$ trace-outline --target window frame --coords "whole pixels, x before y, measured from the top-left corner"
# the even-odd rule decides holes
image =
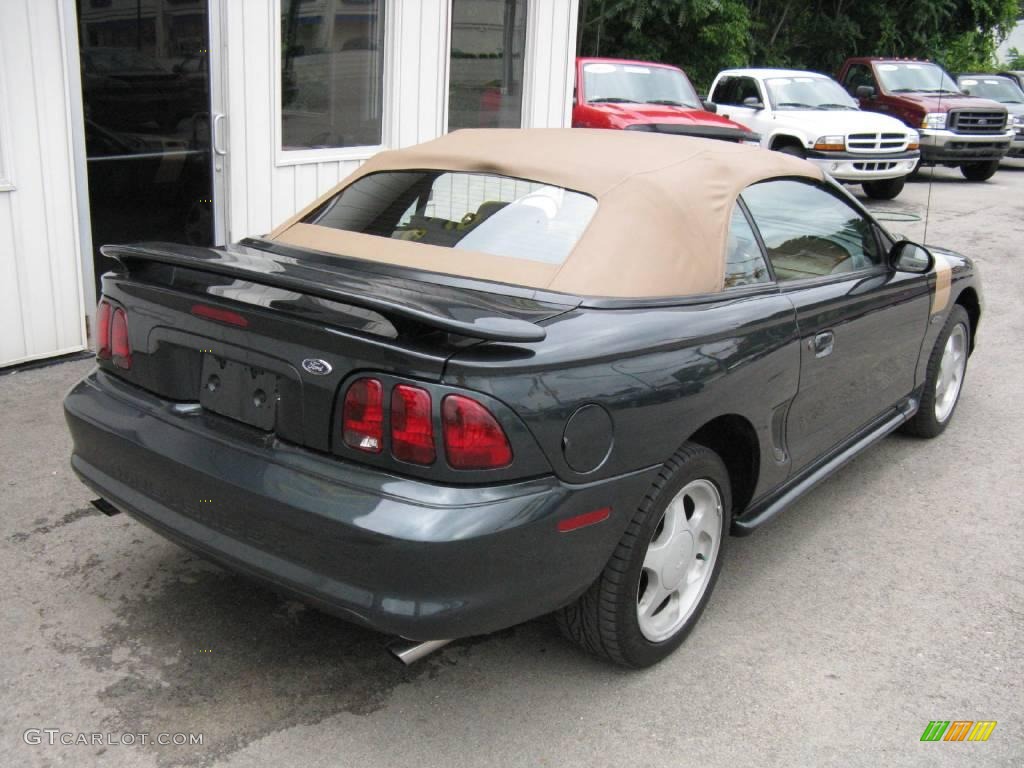
[[[783,291],[852,280],[856,280],[875,275],[892,273],[893,269],[888,260],[888,250],[885,246],[882,235],[884,231],[870,213],[840,188],[835,189],[835,182],[821,181],[798,176],[781,176],[762,180],[749,185],[743,190],[762,184],[779,181],[792,181],[806,184],[822,191],[849,207],[868,222],[871,228],[871,235],[881,257],[880,263],[847,272],[784,280],[778,280],[769,253],[758,226],[741,193],[737,200],[742,201],[745,212],[763,251],[766,262],[778,288]]]
[[[395,84],[397,57],[395,53],[396,35],[395,16],[401,11],[392,0],[381,0],[384,14],[383,57],[383,73],[381,89],[381,140],[378,144],[347,147],[333,147],[286,150],[283,146],[283,119],[281,59],[283,49],[281,21],[282,13],[282,0],[270,0],[271,23],[271,79],[272,105],[271,128],[275,167],[282,167],[314,163],[364,161],[381,151],[397,144],[395,134],[397,130],[395,95]]]
[[[533,54],[536,49],[536,37],[539,31],[537,19],[538,13],[537,0],[525,0],[526,20],[523,58],[524,62],[522,80],[520,119],[519,128],[526,128],[532,125],[534,67]],[[442,40],[443,60],[443,89],[440,94],[441,102],[441,136],[449,133],[450,98],[451,88],[451,53],[453,37],[453,22],[454,12],[451,0],[445,2],[447,14],[445,32]],[[582,93],[576,78],[582,77],[582,70],[574,61],[570,75],[573,79],[572,101],[567,105],[569,111]]]
[[[773,266],[767,254],[766,246],[746,204],[739,195],[735,202],[735,206],[739,208],[753,234],[757,246],[768,275],[768,280],[756,283],[724,287],[722,291],[732,294],[737,291],[750,291],[754,289],[769,287],[778,287],[778,283]],[[729,246],[727,237],[724,256],[724,265],[728,264],[728,250]],[[730,223],[732,216],[730,211]],[[731,222],[729,228],[731,231]]]

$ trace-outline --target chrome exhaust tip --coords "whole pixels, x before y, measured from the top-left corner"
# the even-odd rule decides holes
[[[400,639],[387,647],[388,652],[404,664],[409,666],[452,642],[450,639],[418,642]]]

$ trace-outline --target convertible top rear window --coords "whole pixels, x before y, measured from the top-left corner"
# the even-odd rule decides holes
[[[556,265],[564,263],[593,217],[598,203],[593,197],[561,187],[493,174],[420,170],[377,172],[358,179],[304,218],[303,223],[383,237]]]

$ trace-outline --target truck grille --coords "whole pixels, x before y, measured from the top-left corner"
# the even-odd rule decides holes
[[[978,110],[951,110],[948,119],[948,128],[956,133],[967,134],[998,134],[1004,132],[1007,118],[1006,113],[993,110],[982,111]]]
[[[908,142],[907,136],[902,133],[857,133],[848,135],[847,148],[849,152],[900,152],[906,149]]]

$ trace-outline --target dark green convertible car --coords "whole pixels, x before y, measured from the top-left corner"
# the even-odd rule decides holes
[[[681,643],[709,602],[728,536],[747,534],[866,447],[898,428],[929,438],[941,434],[954,414],[981,317],[981,287],[970,259],[892,238],[857,202],[808,163],[782,154],[702,139],[608,131],[564,130],[461,131],[410,149],[383,153],[268,236],[217,249],[154,243],[104,248],[120,266],[105,276],[97,318],[97,367],[67,395],[64,407],[74,442],[72,465],[106,512],[124,511],[177,543],[357,623],[404,639],[398,655],[408,662],[455,638],[486,633],[553,612],[565,634],[588,650],[626,666],[657,663]]]

